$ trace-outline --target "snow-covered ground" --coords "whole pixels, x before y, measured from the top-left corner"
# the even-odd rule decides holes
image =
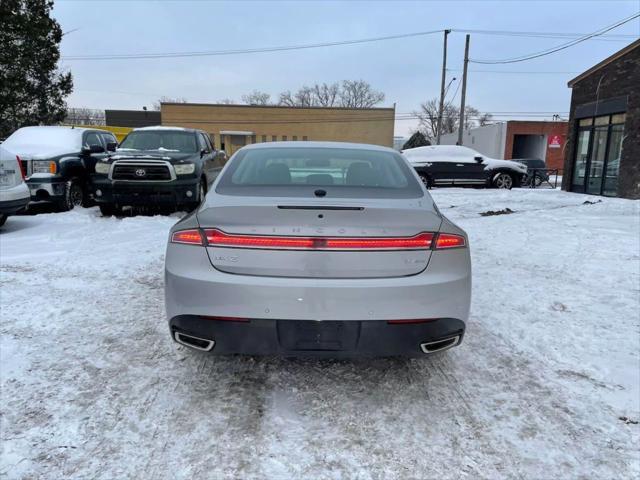
[[[464,344],[444,354],[425,359],[385,359],[346,361],[287,360],[278,358],[214,357],[189,351],[171,342],[163,313],[163,258],[167,232],[178,217],[101,218],[96,209],[10,218],[0,232],[1,384],[1,476],[5,478],[182,478],[356,478],[360,479],[455,478],[638,478],[640,467],[640,389],[640,202],[584,196],[551,190],[516,190],[510,191],[446,189],[432,192],[441,209],[470,234],[474,273],[472,312]],[[481,217],[480,212],[508,208],[516,213]]]

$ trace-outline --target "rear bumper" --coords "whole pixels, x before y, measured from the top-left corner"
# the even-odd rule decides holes
[[[464,335],[465,325],[462,320],[450,318],[433,319],[426,323],[412,324],[390,324],[385,321],[352,321],[348,322],[253,319],[245,322],[224,321],[207,319],[198,316],[182,315],[172,318],[169,322],[172,338],[177,338],[188,344],[189,336],[195,337],[199,340],[208,340],[214,343],[200,343],[203,349],[215,354],[271,355],[338,358],[361,357],[399,356],[419,357],[429,353],[430,345],[424,351],[421,345],[431,343],[434,349],[451,347],[460,344]]]
[[[199,179],[195,178],[183,179],[165,182],[152,182],[118,181],[109,180],[106,176],[94,176],[91,183],[91,192],[95,201],[99,204],[111,204],[121,206],[149,206],[161,204],[168,205],[179,205],[195,201],[198,195]]]
[[[167,316],[171,329],[183,329],[197,337],[213,339],[209,335],[226,336],[238,331],[243,337],[224,346],[221,339],[213,350],[218,353],[292,353],[279,343],[278,324],[304,321],[308,324],[339,322],[350,331],[359,329],[357,345],[324,354],[332,356],[369,354],[374,355],[409,355],[419,352],[420,341],[455,331],[463,331],[469,312],[471,284],[470,256],[467,248],[433,252],[427,268],[419,274],[392,278],[334,279],[271,277],[232,274],[218,271],[211,265],[205,249],[201,247],[169,243],[165,262],[165,299]],[[212,316],[258,319],[236,324],[199,319]],[[432,322],[416,324],[387,324],[387,320],[436,319]],[[387,343],[387,335],[398,336]],[[264,334],[264,339],[252,338]]]
[[[28,187],[23,183],[20,184],[13,187],[0,190],[0,213],[10,215],[18,212],[26,208],[30,201],[30,195]]]
[[[21,199],[15,200],[0,201],[0,214],[12,215],[21,211],[26,208],[30,201],[30,197],[26,197]]]

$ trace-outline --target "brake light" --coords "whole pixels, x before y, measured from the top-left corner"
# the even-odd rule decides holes
[[[222,321],[231,322],[246,323],[250,322],[250,320],[246,318],[235,317],[207,316],[201,316],[201,318],[207,320]]]
[[[16,156],[16,160],[17,160],[21,175],[23,180],[26,178],[26,173],[23,168],[22,162],[19,156],[17,154]]]
[[[217,229],[207,229],[205,232],[207,243],[210,246],[262,249],[325,250],[424,250],[432,248],[433,233],[422,233],[412,237],[312,237],[278,236],[240,235],[228,234]]]
[[[444,249],[464,247],[466,244],[464,236],[454,234],[440,233],[437,238],[435,245],[435,249]]]
[[[184,230],[175,232],[172,234],[171,241],[172,243],[176,243],[194,245],[198,245],[202,246],[204,245],[200,231],[196,229],[191,229],[189,230]]]
[[[387,323],[390,324],[418,324],[432,322],[438,320],[436,319],[399,319],[395,320],[388,320]]]

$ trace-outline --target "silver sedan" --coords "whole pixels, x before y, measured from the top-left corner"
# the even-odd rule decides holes
[[[443,216],[405,158],[392,149],[370,145],[321,142],[276,142],[245,146],[230,159],[197,210],[177,223],[171,230],[166,254],[165,275],[166,308],[172,339],[189,347],[218,354],[233,354],[348,357],[353,356],[423,356],[459,345],[463,337],[470,304],[471,272],[467,234]]]

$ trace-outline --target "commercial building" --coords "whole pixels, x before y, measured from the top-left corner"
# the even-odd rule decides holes
[[[395,108],[369,108],[363,109],[324,107],[296,107],[183,103],[161,103],[162,125],[195,128],[201,129],[209,133],[217,148],[225,149],[229,155],[246,144],[277,141],[337,141],[373,144],[392,147],[393,143]]]
[[[463,145],[473,149],[488,157],[500,159],[515,159],[536,158],[545,161],[547,168],[562,169],[564,161],[564,152],[567,133],[567,122],[561,121],[518,121],[514,120],[492,124],[470,129],[463,132]],[[456,145],[459,135],[455,133],[441,136],[441,144],[450,145]]]
[[[570,81],[568,85],[572,90],[569,136],[565,159],[565,171],[562,188],[570,191],[600,195],[634,198],[640,198],[640,39],[617,52]]]
[[[161,114],[159,111],[137,110],[105,110],[105,123],[109,126],[120,127],[137,128],[149,126],[161,125]]]

